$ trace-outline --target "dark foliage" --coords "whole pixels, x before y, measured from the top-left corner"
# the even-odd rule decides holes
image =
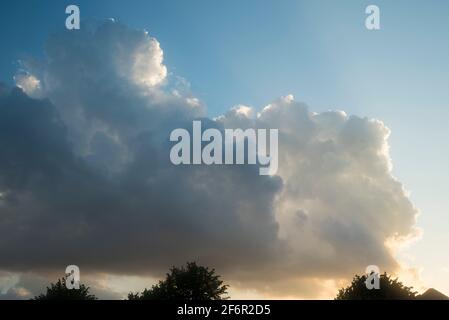
[[[206,267],[198,266],[195,262],[191,262],[180,268],[172,267],[167,275],[165,280],[161,280],[158,284],[153,285],[151,289],[146,289],[141,293],[131,293],[127,296],[129,300],[220,300],[227,299],[227,285],[223,285],[223,281],[220,280],[220,276],[215,274],[215,270]]]
[[[351,285],[345,288],[340,289],[338,294],[335,300],[401,300],[416,299],[417,292],[414,292],[412,287],[406,287],[397,279],[393,279],[386,273],[379,276],[380,282],[380,289],[368,289],[365,282],[367,278],[366,274],[361,276],[357,275],[353,278]]]
[[[33,299],[36,300],[98,300],[95,296],[89,293],[89,288],[82,284],[80,284],[80,289],[68,289],[66,286],[66,278],[58,279],[58,280],[54,285],[53,283],[45,290],[47,290],[45,294],[41,294]]]

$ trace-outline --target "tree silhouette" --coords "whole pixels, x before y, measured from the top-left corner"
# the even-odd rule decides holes
[[[66,278],[59,279],[55,284],[51,283],[49,288],[48,286],[45,294],[41,294],[33,299],[36,300],[98,300],[95,296],[89,293],[90,288],[85,286],[86,285],[80,284],[80,289],[68,289],[66,286]]]
[[[166,279],[160,281],[150,289],[146,289],[141,293],[129,293],[128,300],[219,300],[228,299],[227,294],[228,285],[223,285],[223,281],[220,280],[220,276],[215,274],[215,269],[210,269],[206,267],[199,266],[194,262],[188,262],[185,267],[183,266],[180,268],[172,267],[166,275]]]
[[[367,275],[355,275],[350,286],[340,289],[335,299],[338,300],[401,300],[416,299],[417,292],[413,291],[413,288],[404,286],[397,278],[393,279],[386,273],[379,275],[380,289],[368,289],[365,282],[367,278]]]

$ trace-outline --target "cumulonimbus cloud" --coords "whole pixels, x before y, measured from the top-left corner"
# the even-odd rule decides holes
[[[158,276],[170,266],[193,260],[215,267],[229,280],[250,288],[272,290],[276,295],[301,293],[301,285],[313,295],[312,283],[321,279],[344,278],[363,271],[368,264],[377,264],[384,270],[393,270],[398,266],[393,253],[386,243],[413,236],[416,211],[399,182],[392,176],[388,145],[389,130],[381,121],[350,116],[340,111],[314,113],[290,96],[280,98],[259,111],[247,106],[237,106],[215,120],[207,118],[204,106],[187,90],[176,87],[170,82],[159,42],[144,31],[131,29],[117,22],[108,21],[98,26],[52,36],[46,46],[46,61],[24,65],[16,80],[19,88],[0,88],[0,271],[42,273],[62,270],[71,263],[90,273],[135,274]],[[277,176],[260,176],[255,166],[174,166],[169,160],[169,134],[174,128],[191,127],[193,119],[201,119],[204,126],[219,128],[279,128],[279,169]]]

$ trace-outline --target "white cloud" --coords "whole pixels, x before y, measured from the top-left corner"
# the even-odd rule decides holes
[[[17,86],[22,89],[25,93],[31,97],[35,98],[39,98],[42,94],[41,81],[31,74],[20,72],[14,76],[14,80]]]
[[[388,142],[390,131],[381,121],[353,116],[347,116],[343,111],[330,111],[322,113],[311,113],[306,105],[294,101],[291,95],[276,101],[265,107],[256,120],[246,119],[246,123],[232,112],[218,119],[228,127],[248,127],[279,128],[279,174],[284,184],[274,203],[274,213],[279,226],[278,236],[286,242],[288,249],[281,267],[282,272],[296,275],[301,278],[344,278],[363,271],[367,265],[375,264],[392,273],[400,267],[389,242],[400,242],[418,234],[414,226],[417,212],[399,181],[392,176]]]
[[[158,41],[153,38],[148,38],[136,51],[134,54],[134,61],[132,69],[133,80],[138,84],[152,87],[161,84],[167,76],[167,68],[163,64],[163,52]]]

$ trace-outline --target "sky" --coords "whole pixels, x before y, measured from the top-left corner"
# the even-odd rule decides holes
[[[345,281],[344,265],[338,263],[313,274],[316,264],[330,263],[334,250],[341,258],[363,248],[350,248],[351,239],[343,239],[347,225],[362,226],[357,234],[373,253],[353,262],[353,272],[371,259],[391,268],[400,261],[403,278],[420,287],[434,287],[449,294],[449,255],[447,251],[449,218],[448,127],[449,44],[447,39],[449,3],[445,1],[298,1],[208,1],[202,0],[180,1],[76,1],[81,11],[82,26],[79,35],[65,35],[65,8],[71,1],[2,1],[0,13],[0,80],[8,89],[20,84],[30,100],[13,95],[5,100],[21,106],[38,103],[32,99],[50,98],[50,106],[41,106],[62,116],[61,124],[57,126],[42,116],[35,115],[45,128],[42,139],[49,138],[65,126],[71,144],[61,140],[43,145],[54,158],[70,164],[69,173],[48,174],[47,184],[82,177],[77,183],[64,185],[74,196],[70,214],[83,216],[78,220],[80,231],[93,225],[100,238],[86,235],[84,242],[109,238],[97,220],[104,218],[112,229],[122,217],[117,212],[105,218],[101,201],[119,193],[129,192],[139,199],[147,185],[135,176],[152,168],[148,173],[157,183],[151,197],[162,211],[176,211],[190,203],[197,210],[210,210],[214,201],[223,201],[222,208],[227,208],[232,219],[207,249],[192,254],[223,269],[235,284],[244,283],[237,296],[258,296],[264,294],[260,281],[272,264],[255,272],[254,278],[225,264],[226,252],[241,263],[242,269],[254,267],[244,257],[248,250],[254,252],[253,260],[278,259],[282,250],[291,250],[301,257],[300,261],[291,260],[289,266],[273,266],[281,273],[296,267],[297,287],[290,292],[286,288],[287,278],[273,274],[273,292],[276,297],[331,297],[333,286],[326,283],[331,277]],[[179,208],[170,207],[169,201],[158,201],[175,180],[160,177],[171,172],[165,163],[149,158],[131,126],[143,136],[149,129],[137,119],[146,119],[163,133],[181,120],[199,116],[211,118],[219,117],[225,126],[237,126],[238,105],[248,106],[260,113],[270,102],[272,107],[262,117],[263,125],[280,125],[289,134],[296,132],[284,145],[285,156],[281,155],[279,179],[248,178],[248,182],[233,191],[250,172],[214,171],[204,184],[209,186],[213,178],[229,181],[231,187],[211,188],[223,196],[212,195],[201,200],[201,193],[179,197]],[[164,250],[171,253],[160,257],[153,271],[147,274],[136,266],[146,259],[139,255],[131,256],[129,264],[114,264],[113,250],[106,245],[100,245],[102,261],[86,262],[90,275],[99,272],[105,277],[120,277],[118,286],[127,286],[133,276],[157,277],[163,268],[181,259],[177,250],[163,244],[169,232],[182,232],[175,228],[151,240],[157,257]],[[17,155],[27,155],[29,167],[16,176],[3,174],[0,187],[17,196],[23,206],[37,204],[26,225],[34,229],[55,217],[39,213],[44,209],[61,210],[65,205],[48,200],[51,188],[42,194],[33,191],[35,181],[25,182],[24,172],[44,172],[48,165],[33,153],[31,145]],[[17,233],[4,238],[12,249],[0,247],[8,261],[0,263],[8,283],[21,272],[21,282],[43,276],[65,261],[48,253],[46,258],[56,263],[47,265],[41,258],[17,259],[16,253],[26,249]],[[334,158],[318,167],[304,165],[301,160],[323,159],[323,147],[310,136],[312,131],[326,137],[337,134]],[[142,80],[126,62],[136,54],[126,49],[140,50],[150,62],[141,66],[156,83],[149,88],[140,88]],[[232,202],[243,202],[263,216],[260,225],[240,224]],[[391,258],[379,242],[396,232],[404,237],[416,235]],[[159,229],[176,219],[181,230],[189,222],[205,219],[201,216],[175,216],[168,218],[152,217],[142,220]],[[370,3],[380,7],[381,30],[370,31],[365,28],[365,9]],[[23,114],[9,115],[19,123],[0,130],[9,140],[1,140],[13,150],[7,143],[28,127]],[[298,208],[299,216],[310,220],[311,229],[288,229],[292,207]],[[352,144],[368,154],[375,150],[369,159],[353,155],[347,133],[366,138],[363,145]],[[346,173],[352,178],[346,184],[323,169],[344,170],[336,164],[349,162]],[[189,244],[201,243],[202,238],[192,236],[201,226],[193,224],[184,232]],[[149,149],[163,156],[165,143],[160,132]],[[236,238],[247,243],[239,252],[225,239],[234,232]],[[126,113],[118,106],[120,102],[132,105],[148,105],[151,114],[130,107]],[[192,173],[183,170],[179,193],[189,188]],[[107,178],[98,174],[98,164],[112,157]],[[193,97],[199,101],[198,110],[186,110],[181,106]],[[42,84],[42,88],[24,88],[30,74]],[[124,145],[114,146],[96,131],[108,136],[119,136]],[[136,209],[139,213],[130,221],[130,229],[140,225],[144,209]],[[148,206],[144,200],[123,204],[124,210]],[[127,91],[114,100],[106,94],[111,87]],[[140,155],[141,160],[125,166],[127,153]],[[108,178],[121,184],[101,193]],[[95,173],[95,188],[79,191],[92,179],[90,171]],[[52,240],[36,234],[29,237],[47,245]],[[77,66],[87,67],[86,78],[76,75]],[[308,193],[319,194],[320,203],[311,203]],[[210,223],[224,214],[211,209]],[[347,193],[341,194],[322,186],[342,187]],[[87,88],[82,83],[98,84],[98,93]],[[125,47],[120,55],[113,51],[117,42]],[[284,241],[295,244],[294,249],[279,248]],[[158,109],[167,104],[173,107],[168,115]],[[78,110],[92,117],[77,121]],[[84,23],[97,25],[91,32],[83,28]],[[222,250],[222,259],[210,252],[215,248]],[[358,190],[377,195],[367,200]],[[365,189],[362,177],[375,181]],[[156,43],[135,30],[146,30]],[[317,248],[300,245],[306,240],[315,243]],[[314,291],[315,281],[318,277],[322,289]],[[9,214],[15,211],[5,205],[0,209]],[[322,256],[310,256],[318,248],[323,252]],[[169,92],[173,87],[182,92],[176,96]],[[292,103],[298,111],[284,111]],[[368,232],[370,222],[379,232]],[[79,165],[72,153],[86,162]],[[331,215],[332,210],[340,214],[338,220]],[[416,224],[410,218],[419,211]],[[66,257],[78,255],[74,248]],[[262,243],[268,250],[255,250]],[[136,242],[122,245],[124,251]],[[371,218],[359,218],[363,211]],[[103,105],[113,105],[108,113]],[[34,192],[30,199],[24,190]],[[179,113],[175,120],[166,119]],[[246,193],[257,189],[257,195]],[[382,121],[371,122],[363,117]]]

